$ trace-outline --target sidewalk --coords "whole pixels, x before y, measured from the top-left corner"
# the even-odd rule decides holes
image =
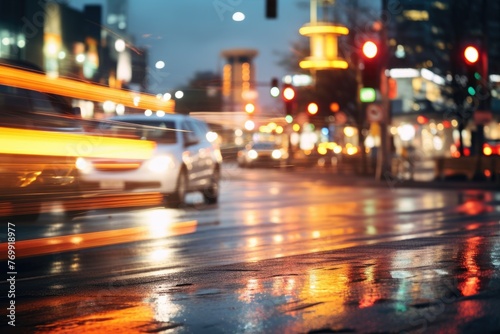
[[[378,181],[374,175],[345,174],[332,172],[331,175],[336,177],[331,180],[336,184],[356,186],[383,187],[397,188],[401,188],[454,189],[466,189],[491,190],[500,191],[500,180],[476,181],[440,180],[429,179],[426,175],[419,175],[416,173],[414,179],[403,179],[389,174],[383,175]]]
[[[373,172],[368,175],[363,175],[353,169],[338,169],[333,166],[307,166],[297,164],[301,172],[307,173],[308,169],[313,174],[319,173],[323,174],[327,173],[335,177],[329,178],[329,180],[336,184],[358,186],[383,187],[406,188],[428,188],[451,189],[471,189],[494,190],[500,191],[500,179],[497,180],[473,181],[457,179],[441,180],[435,179],[434,161],[422,161],[415,164],[412,178],[409,173],[391,174],[390,172],[383,175],[378,180]]]

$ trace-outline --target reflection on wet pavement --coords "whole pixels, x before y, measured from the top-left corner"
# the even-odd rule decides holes
[[[412,189],[383,190],[314,186],[305,182],[297,188],[284,184],[256,187],[230,183],[219,208],[189,209],[174,211],[158,209],[116,215],[107,222],[122,229],[132,228],[129,224],[139,224],[150,233],[140,237],[144,241],[93,252],[60,254],[46,261],[52,265],[31,263],[40,277],[49,277],[51,281],[30,285],[30,289],[45,288],[30,295],[18,310],[18,323],[28,329],[31,323],[41,332],[59,333],[86,332],[113,332],[127,328],[126,332],[211,333],[404,332],[427,333],[491,332],[500,330],[500,318],[493,310],[500,309],[500,194],[492,192],[470,192],[424,191]],[[197,221],[196,229],[173,235],[166,232],[164,224],[170,221]],[[74,228],[84,234],[85,222],[93,222],[91,217],[78,220]],[[240,203],[230,195],[237,193],[249,200]],[[47,232],[58,236],[61,230],[47,228]]]
[[[472,329],[485,330],[499,328],[499,318],[492,315],[491,308],[500,307],[500,239],[497,226],[473,231],[478,234],[456,238],[446,235],[431,241],[425,238],[356,248],[249,263],[215,267],[209,270],[195,270],[186,275],[165,275],[159,283],[152,283],[133,287],[116,284],[101,286],[68,300],[61,298],[54,304],[55,310],[66,314],[66,319],[38,327],[39,332],[70,333],[77,328],[82,332],[113,331],[126,326],[129,332],[154,332],[239,333],[303,333],[316,330],[327,332],[414,332],[418,333],[433,332],[459,333]]]

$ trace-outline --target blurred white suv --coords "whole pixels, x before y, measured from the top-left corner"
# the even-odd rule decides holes
[[[216,204],[219,196],[220,171],[222,160],[222,156],[216,142],[217,134],[210,131],[208,124],[200,120],[185,115],[175,114],[167,114],[163,116],[127,115],[113,117],[102,122],[97,129],[102,135],[125,136],[138,139],[156,141],[156,148],[152,157],[146,161],[133,159],[134,157],[124,160],[96,159],[79,158],[77,165],[80,175],[80,180],[86,187],[97,188],[104,190],[112,190],[136,192],[161,192],[164,196],[168,207],[177,207],[185,203],[185,196],[187,192],[200,191],[203,195],[206,204]]]

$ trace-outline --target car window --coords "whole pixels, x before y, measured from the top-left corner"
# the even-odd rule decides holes
[[[26,118],[25,115],[30,109],[30,105],[25,90],[14,87],[0,85],[0,121],[2,125],[7,126],[7,125],[14,126],[20,126],[20,121],[24,122]]]
[[[22,89],[10,86],[0,85],[0,124],[6,126],[41,129],[45,129],[78,128],[77,120],[67,111],[63,111],[63,106],[56,106],[52,101],[49,95],[37,91]],[[69,104],[66,108],[70,108]]]
[[[256,143],[252,145],[252,148],[257,149],[273,149],[277,147],[278,146],[274,143],[266,143],[260,142],[262,143]]]
[[[34,112],[38,114],[56,114],[57,112],[56,110],[47,96],[39,92],[35,91],[28,91],[28,95],[31,101],[33,109]]]
[[[195,132],[198,138],[204,141],[207,140],[206,135],[209,130],[205,123],[202,122],[198,120],[192,120],[190,123],[192,124]]]
[[[190,142],[199,141],[200,139],[199,134],[199,130],[197,130],[194,124],[194,122],[190,121],[185,121],[183,122],[182,123],[182,129],[184,130],[183,135],[184,142]]]
[[[136,120],[130,121],[124,121],[110,120],[112,121],[103,122],[99,128],[101,130],[114,135],[122,135],[133,136],[145,140],[151,140],[160,143],[167,143],[172,144],[177,142],[177,138],[176,134],[178,130],[176,129],[174,121],[157,120],[145,121]]]
[[[27,92],[32,106],[32,118],[38,128],[74,128],[78,126],[76,120],[67,113],[62,111],[60,106],[56,106],[47,94],[45,94],[35,91],[28,90]]]

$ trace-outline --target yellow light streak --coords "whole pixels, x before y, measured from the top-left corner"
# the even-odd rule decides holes
[[[316,60],[310,59],[312,60],[306,60],[300,61],[299,66],[304,69],[346,69],[348,68],[348,64],[346,61],[342,60]]]
[[[26,89],[34,90],[46,93],[54,94],[73,98],[98,102],[112,101],[117,104],[122,104],[127,107],[144,109],[162,110],[168,113],[173,113],[175,102],[171,100],[166,101],[155,96],[147,94],[112,88],[106,86],[64,78],[52,78],[41,73],[29,72],[21,69],[8,66],[0,65],[0,84]]]
[[[148,159],[151,157],[156,146],[156,142],[135,139],[104,137],[96,135],[72,134],[46,131],[6,128],[0,127],[0,141],[9,145],[0,145],[0,154],[14,154],[54,156],[67,156],[95,158],[106,158],[129,159],[132,157],[139,160]]]
[[[299,29],[299,33],[304,36],[316,34],[331,34],[346,35],[350,32],[348,28],[343,26],[327,25],[318,25],[316,26],[304,26]]]

